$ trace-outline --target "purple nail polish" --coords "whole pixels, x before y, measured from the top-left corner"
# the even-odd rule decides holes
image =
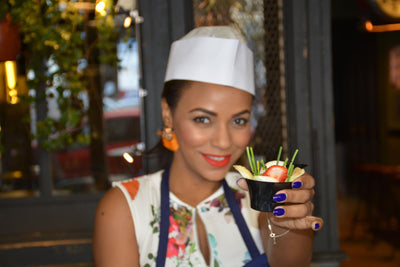
[[[281,202],[285,200],[286,200],[286,194],[282,193],[281,194],[277,194],[273,196],[273,201],[277,202]]]
[[[320,224],[319,223],[315,223],[314,226],[315,231],[316,230],[320,228]]]
[[[292,188],[293,188],[297,189],[302,187],[302,182],[298,181],[294,182],[293,181]]]
[[[273,215],[276,216],[281,216],[285,214],[285,210],[282,208],[277,208],[273,210]]]

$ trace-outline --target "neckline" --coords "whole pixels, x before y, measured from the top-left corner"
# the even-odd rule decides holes
[[[179,198],[172,192],[170,191],[169,193],[172,200],[177,203],[191,209],[196,209],[200,207],[207,206],[206,203],[224,194],[224,191],[222,183],[221,185],[216,191],[206,198],[200,202],[195,206],[190,205],[183,201]]]

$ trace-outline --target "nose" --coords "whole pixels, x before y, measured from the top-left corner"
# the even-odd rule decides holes
[[[232,143],[232,138],[229,126],[221,123],[218,126],[213,133],[211,140],[211,144],[216,147],[220,149],[226,149],[230,147]]]

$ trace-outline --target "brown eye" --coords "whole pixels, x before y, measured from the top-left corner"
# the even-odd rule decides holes
[[[234,124],[237,125],[246,125],[248,123],[248,119],[242,118],[238,118],[234,120]]]
[[[197,123],[205,124],[210,123],[210,119],[208,117],[200,116],[199,117],[195,117],[193,120]]]

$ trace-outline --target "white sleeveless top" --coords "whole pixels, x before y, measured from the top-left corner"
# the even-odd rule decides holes
[[[222,185],[218,190],[195,207],[189,205],[183,202],[170,192],[170,217],[169,236],[165,266],[207,266],[199,247],[196,224],[196,216],[200,216],[207,233],[210,251],[210,267],[225,266],[229,267],[242,266],[251,260],[250,256],[224,195]],[[113,183],[113,187],[119,187],[124,194],[129,205],[134,224],[137,241],[139,247],[140,261],[140,266],[155,266],[159,240],[160,218],[160,203],[162,170],[155,173],[128,180]],[[263,253],[262,243],[257,223],[258,212],[249,207],[248,193],[237,187],[236,181],[240,176],[236,173],[228,173],[226,180],[228,184],[232,189],[241,209],[242,214],[248,226],[250,232],[260,252]]]

